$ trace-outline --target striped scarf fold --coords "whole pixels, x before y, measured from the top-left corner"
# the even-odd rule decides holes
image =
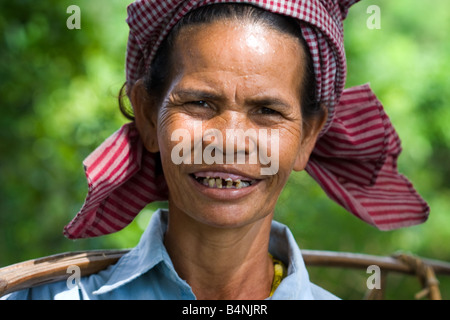
[[[367,85],[360,86],[344,90],[346,74],[346,62],[343,41],[343,21],[350,6],[360,0],[238,0],[234,1],[218,0],[137,0],[128,7],[128,23],[130,27],[126,63],[127,84],[131,85],[144,75],[161,42],[179,20],[190,11],[204,5],[227,2],[252,4],[273,12],[290,16],[300,20],[301,29],[312,56],[316,81],[316,93],[319,100],[329,102],[329,117],[307,165],[306,170],[318,183],[330,198],[362,220],[382,230],[390,230],[422,223],[427,219],[430,209],[411,184],[397,169],[397,159],[401,152],[400,140],[381,104]],[[71,239],[100,236],[121,230],[150,202],[167,199],[168,189],[159,162],[159,154],[151,154],[144,148],[134,124],[129,122],[116,132],[92,153],[84,162],[89,188],[85,203],[74,219],[64,229],[65,236]]]
[[[427,219],[429,212],[429,207],[416,191],[409,180],[398,172],[397,165],[397,159],[402,150],[399,137],[379,101],[373,93],[368,85],[364,85],[345,90],[340,102],[337,106],[335,118],[326,134],[319,139],[308,163],[306,170],[319,184],[324,190],[328,196],[357,217],[381,230],[390,230],[422,223]]]

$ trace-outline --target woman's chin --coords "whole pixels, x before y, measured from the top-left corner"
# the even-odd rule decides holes
[[[223,229],[227,229],[238,228],[244,227],[262,218],[262,216],[258,214],[252,214],[248,212],[241,211],[237,212],[231,208],[227,208],[225,213],[223,212],[206,212],[197,216],[198,219],[202,219],[202,223],[211,227]]]
[[[267,205],[263,210],[256,205],[254,199],[247,202],[242,200],[237,203],[223,202],[204,202],[192,200],[189,205],[180,205],[175,208],[169,204],[169,212],[175,209],[183,214],[188,216],[190,220],[212,228],[225,229],[239,228],[246,226],[270,215],[274,210],[268,210]]]

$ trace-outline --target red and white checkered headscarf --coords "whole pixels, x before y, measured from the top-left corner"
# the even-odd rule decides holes
[[[137,0],[128,7],[128,22],[130,29],[127,51],[126,72],[128,85],[132,85],[145,74],[160,44],[177,22],[190,11],[202,6],[218,3],[245,3],[257,6],[269,11],[298,19],[313,60],[316,83],[316,95],[319,101],[329,101],[329,117],[309,161],[306,169],[332,199],[362,220],[384,231],[417,224],[426,221],[430,209],[405,177],[398,173],[396,162],[401,150],[400,140],[380,103],[367,85],[344,90],[346,75],[346,61],[343,40],[343,24],[348,8],[360,0]],[[158,160],[156,154],[149,153],[144,147],[134,124],[125,125],[108,139],[83,162],[89,184],[89,191],[83,208],[63,231],[66,236],[73,239],[98,236],[118,231],[127,226],[142,209],[150,202],[167,199],[167,188],[163,174],[157,175],[155,166]]]

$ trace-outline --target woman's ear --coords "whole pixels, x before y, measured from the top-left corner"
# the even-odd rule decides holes
[[[159,149],[157,137],[157,116],[158,108],[154,99],[149,96],[145,87],[144,81],[140,79],[132,86],[130,94],[130,100],[133,107],[136,126],[146,149],[150,152],[154,153],[159,152]]]
[[[304,123],[302,130],[301,146],[294,164],[293,171],[302,171],[305,169],[320,133],[325,124],[328,117],[328,109],[322,106],[324,111],[320,116],[314,117],[307,123]]]

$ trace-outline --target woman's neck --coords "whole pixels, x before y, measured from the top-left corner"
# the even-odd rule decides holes
[[[175,269],[181,278],[187,281],[198,299],[226,300],[239,299],[266,299],[269,295],[273,277],[273,263],[268,254],[268,247],[272,214],[257,221],[239,228],[216,228],[200,223],[177,209],[171,208],[169,212],[169,222],[167,231],[165,235],[165,245],[174,265]]]

